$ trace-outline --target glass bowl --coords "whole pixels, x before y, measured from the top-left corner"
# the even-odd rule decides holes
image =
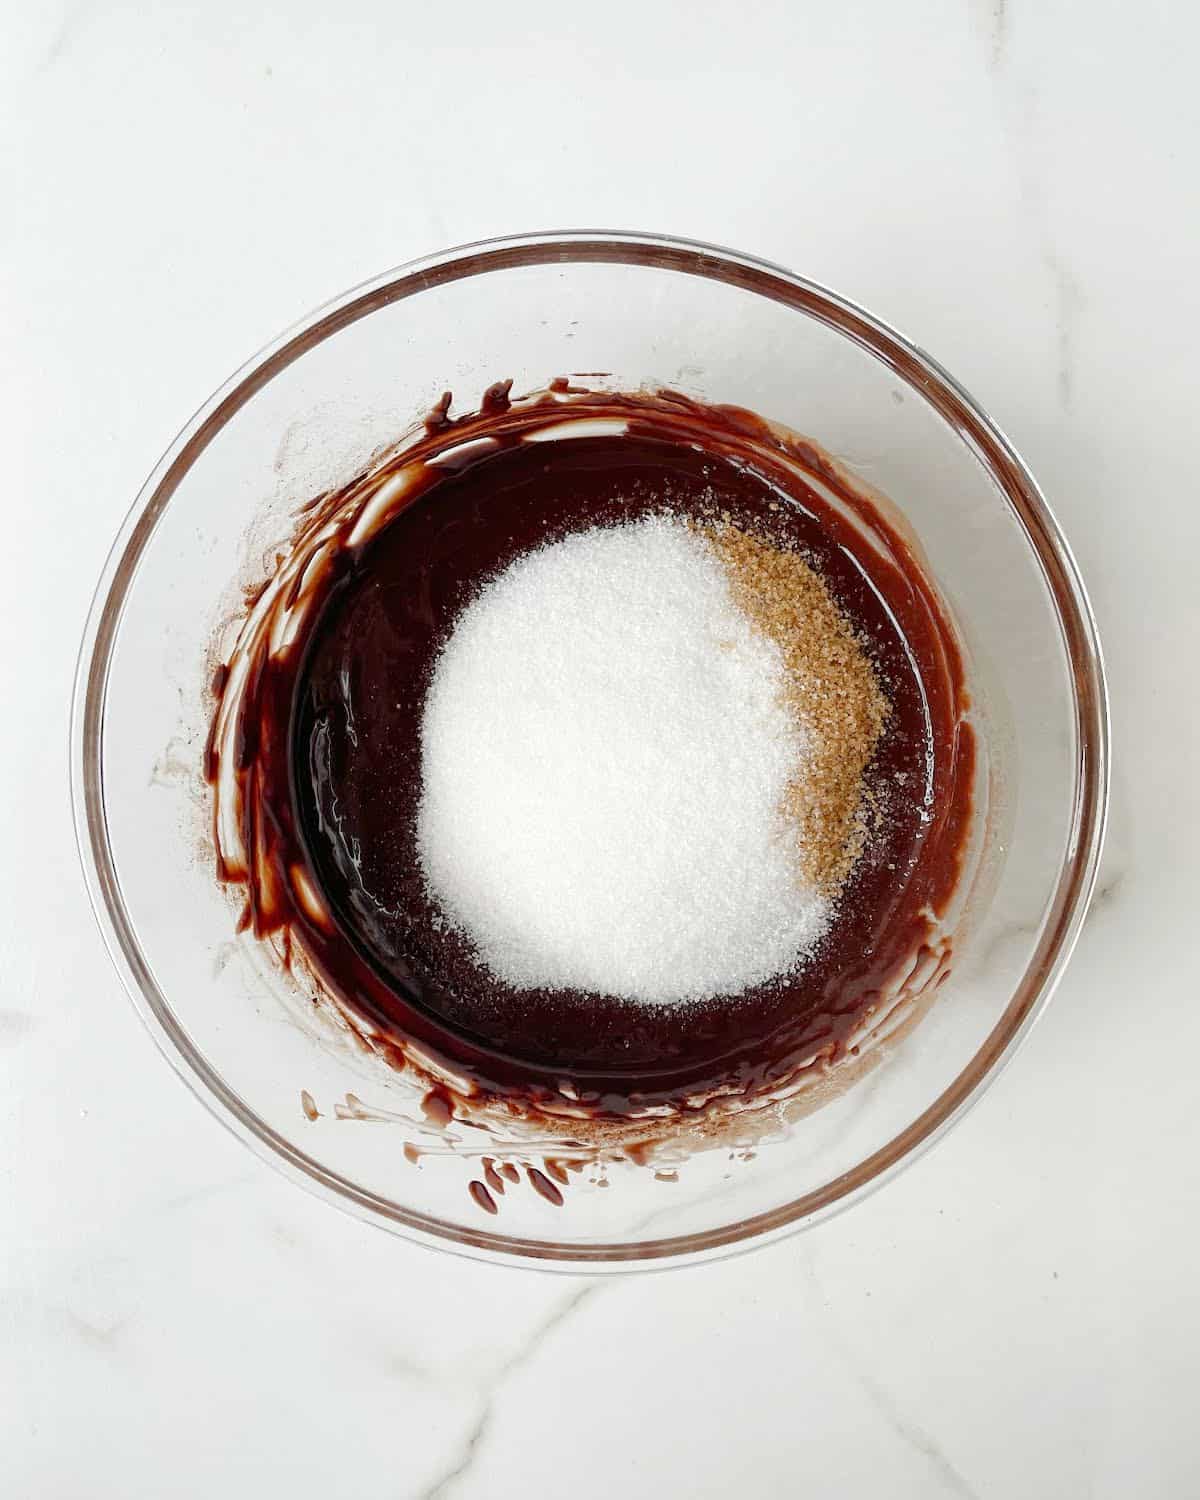
[[[169,449],[135,501],[103,570],[82,644],[73,711],[72,782],[77,835],[92,902],[116,968],[162,1051],[215,1115],[262,1157],[330,1201],[419,1242],[493,1260],[599,1270],[695,1261],[808,1227],[867,1194],[928,1147],[992,1081],[1047,1001],[1078,935],[1100,856],[1107,792],[1107,714],[1096,626],[1071,554],[1033,479],[998,428],[935,361],[854,304],[775,265],[703,244],[636,234],[573,232],[484,241],[403,266],[329,303],[257,355],[202,407]],[[480,1172],[480,1148],[466,1131],[425,1118],[415,1086],[364,1049],[235,926],[235,911],[214,878],[202,760],[211,707],[206,680],[214,648],[238,616],[243,589],[266,576],[298,505],[350,477],[450,389],[458,409],[470,409],[494,380],[511,377],[516,391],[540,388],[559,375],[618,390],[663,384],[711,402],[737,404],[812,437],[908,518],[964,633],[992,762],[987,853],[950,978],[913,1034],[879,1043],[861,1079],[774,1134],[693,1153],[667,1172],[620,1157],[574,1177],[565,1208],[520,1184],[491,1219],[465,1189]]]

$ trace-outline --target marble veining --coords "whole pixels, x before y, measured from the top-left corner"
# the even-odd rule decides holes
[[[511,1376],[539,1356],[552,1335],[588,1301],[598,1295],[604,1284],[599,1281],[589,1281],[578,1286],[565,1297],[488,1379],[480,1395],[477,1414],[445,1471],[429,1486],[419,1492],[415,1500],[445,1500],[470,1477],[482,1453],[494,1416],[497,1397]]]
[[[994,72],[1003,64],[1009,23],[1009,0],[985,0],[987,8],[987,21],[990,38],[990,63]]]
[[[46,74],[66,55],[89,8],[88,0],[70,0],[63,8],[58,24],[32,70],[35,75]]]
[[[1057,356],[1056,387],[1060,405],[1064,412],[1070,409],[1072,401],[1077,338],[1077,326],[1085,305],[1083,290],[1078,277],[1063,260],[1059,252],[1049,246],[1042,251],[1053,288],[1056,306],[1056,346]]]
[[[1085,918],[1085,926],[1100,917],[1107,915],[1123,895],[1129,870],[1122,866],[1102,871]]]
[[[936,1438],[902,1411],[900,1403],[847,1340],[831,1310],[820,1283],[812,1253],[805,1248],[800,1254],[800,1263],[811,1288],[813,1300],[823,1319],[829,1341],[850,1370],[870,1403],[882,1420],[901,1442],[916,1452],[925,1462],[937,1492],[958,1497],[962,1500],[981,1500],[979,1493],[953,1464]]]
[[[0,1010],[0,1047],[15,1047],[27,1039],[38,1025],[38,1016],[26,1011],[7,1007]]]

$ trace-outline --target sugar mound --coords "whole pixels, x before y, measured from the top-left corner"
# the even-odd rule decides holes
[[[796,827],[781,815],[789,784],[804,765],[805,733],[785,707],[784,666],[778,645],[755,629],[733,601],[729,578],[708,542],[680,521],[654,516],[628,525],[576,533],[522,557],[482,589],[462,612],[435,665],[424,706],[417,844],[428,892],[446,920],[466,936],[484,967],[514,989],[572,988],[663,1006],[737,993],[794,967],[828,924],[829,902],[802,882]]]

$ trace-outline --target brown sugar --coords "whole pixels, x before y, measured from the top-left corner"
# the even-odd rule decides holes
[[[808,732],[810,746],[803,770],[790,785],[784,812],[797,828],[802,876],[820,890],[834,895],[861,852],[875,812],[864,777],[890,709],[873,665],[860,640],[832,598],[825,583],[799,552],[784,550],[722,521],[700,527],[730,576],[735,602],[755,626],[777,644],[783,656],[789,709]]]

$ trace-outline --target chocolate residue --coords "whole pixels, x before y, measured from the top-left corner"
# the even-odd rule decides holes
[[[287,933],[319,987],[375,1052],[433,1082],[424,1111],[436,1125],[491,1104],[554,1128],[684,1117],[691,1121],[794,1088],[801,1077],[842,1061],[913,992],[933,982],[950,946],[942,923],[959,886],[972,825],[975,745],[960,649],[952,622],[907,532],[815,445],[738,408],[706,406],[674,392],[616,394],[560,388],[513,400],[509,382],[496,383],[478,413],[452,419],[449,396],[375,469],[305,507],[278,572],[255,597],[224,673],[204,766],[214,789],[218,877],[245,892],[245,919],[259,937]],[[828,933],[803,969],[739,995],[681,1010],[635,1008],[610,997],[524,991],[516,1004],[430,908],[414,853],[421,701],[432,663],[458,611],[481,582],[525,551],[579,527],[631,519],[665,509],[804,557],[866,652],[888,704],[864,783],[881,816],[867,829]],[[562,427],[600,417],[619,430],[561,438]],[[555,440],[530,441],[552,426]]]
[[[421,1109],[426,1118],[433,1124],[440,1127],[446,1126],[454,1117],[453,1103],[448,1093],[443,1089],[434,1087],[426,1093],[421,1102]]]
[[[431,435],[438,433],[450,424],[449,410],[452,400],[452,391],[444,391],[438,401],[424,419],[425,431]]]
[[[498,1206],[488,1189],[483,1183],[473,1179],[469,1184],[468,1190],[472,1198],[478,1206],[487,1212],[494,1215],[498,1213]]]
[[[480,406],[480,414],[485,417],[491,417],[507,413],[511,406],[510,395],[513,382],[511,378],[493,384],[484,391]]]
[[[555,1206],[562,1206],[564,1200],[561,1191],[543,1172],[534,1167],[527,1167],[527,1175],[530,1183],[541,1196]]]

